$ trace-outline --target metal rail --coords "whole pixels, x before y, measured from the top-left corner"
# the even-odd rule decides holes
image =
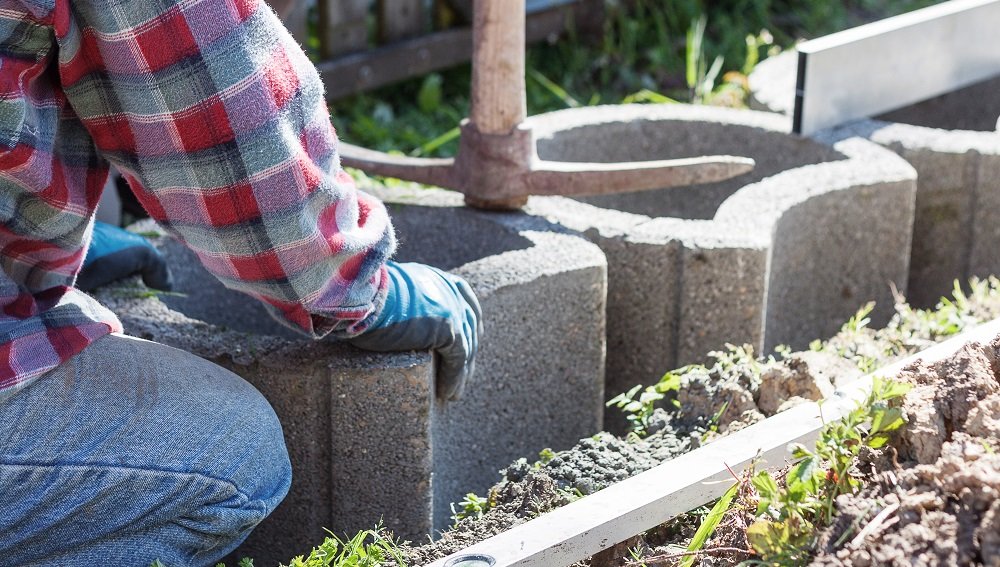
[[[793,131],[805,135],[855,119],[875,115],[967,86],[1000,73],[1000,0],[955,0],[857,27],[800,44]]]
[[[820,407],[817,403],[803,404],[664,463],[652,469],[574,502],[433,563],[429,567],[562,567],[587,558],[605,549],[719,497],[731,486],[730,467],[738,474],[758,458],[763,465],[782,466],[790,456],[787,447],[794,442],[809,444],[816,440],[823,423],[842,418],[868,396],[874,376],[888,377],[919,361],[933,362],[949,357],[969,343],[991,341],[1000,335],[1000,318],[922,352],[904,359],[857,380],[839,390]]]

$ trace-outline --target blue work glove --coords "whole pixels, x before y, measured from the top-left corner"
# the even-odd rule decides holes
[[[380,351],[415,350],[433,349],[440,357],[436,386],[437,397],[454,401],[460,397],[466,381],[473,373],[479,337],[482,333],[481,310],[479,303],[469,284],[462,278],[422,264],[389,262],[387,266],[389,278],[389,288],[385,305],[374,323],[362,334],[347,341],[351,344],[367,350]]]
[[[92,239],[82,268],[78,276],[76,286],[82,290],[87,291],[134,274],[141,274],[143,281],[148,287],[168,291],[172,288],[172,279],[166,261],[150,242],[141,236],[112,225],[96,221],[94,228]]]

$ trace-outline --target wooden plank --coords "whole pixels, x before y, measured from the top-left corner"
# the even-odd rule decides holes
[[[379,43],[390,43],[420,35],[427,29],[427,23],[423,0],[378,0],[378,15]]]
[[[582,0],[526,0],[525,12],[528,14],[549,10],[557,7],[581,1]],[[467,21],[472,21],[473,15],[473,0],[448,0],[448,4],[452,6]]]
[[[317,67],[325,84],[327,97],[332,100],[369,90],[395,82],[459,64],[468,60],[471,52],[472,38],[471,29],[463,28],[445,31],[379,48],[340,57],[336,59],[319,63]]]
[[[574,502],[433,563],[428,567],[443,567],[448,563],[459,566],[458,559],[464,556],[487,556],[495,561],[493,567],[562,567],[587,558],[598,552],[721,496],[734,482],[729,467],[738,474],[759,457],[763,466],[780,466],[789,458],[788,445],[794,442],[809,444],[815,441],[824,422],[842,418],[869,394],[873,376],[890,377],[917,361],[933,362],[949,357],[970,342],[989,342],[1000,334],[1000,323],[998,319],[875,372],[844,387],[820,406],[814,403],[800,405],[662,464],[657,467]]]
[[[292,11],[292,10],[298,2],[297,0],[267,0],[267,2],[282,20],[286,20]]]
[[[508,0],[502,3],[491,0],[475,0],[473,63],[471,82],[470,120],[480,133],[502,135],[508,134],[526,118],[525,79],[525,45],[526,21],[524,9],[525,0]]]
[[[472,32],[470,28],[454,28],[362,52],[325,60],[317,65],[326,87],[327,97],[331,100],[370,90],[412,77],[455,66],[470,60],[472,51]],[[531,43],[545,40],[564,31],[570,9],[565,7],[529,16],[526,27],[526,42]]]
[[[815,39],[799,45],[799,71],[797,81],[793,131],[805,135],[855,119],[878,114],[967,86],[1000,73],[1000,52],[997,48],[997,31],[1000,27],[1000,0],[955,0]]]
[[[291,34],[300,44],[305,45],[307,40],[307,22],[309,3],[307,0],[267,0],[267,2],[278,15]]]
[[[371,0],[318,0],[319,15],[320,43],[321,59],[328,59],[339,55],[361,51],[367,48],[369,44],[367,21]]]

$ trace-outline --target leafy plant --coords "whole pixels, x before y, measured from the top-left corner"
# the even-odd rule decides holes
[[[640,385],[636,385],[627,392],[619,394],[605,404],[609,407],[614,406],[620,408],[626,415],[630,431],[640,436],[644,436],[647,432],[650,418],[655,410],[656,403],[666,398],[668,394],[675,393],[679,390],[683,373],[693,367],[689,366],[666,373],[656,384],[644,388]],[[679,402],[675,399],[670,401],[675,407],[679,407]]]
[[[756,520],[747,530],[747,538],[756,553],[769,565],[793,566],[805,564],[815,540],[817,529],[830,524],[834,511],[834,501],[839,495],[856,492],[860,487],[855,460],[863,447],[880,448],[889,440],[890,435],[905,424],[901,409],[890,402],[905,394],[911,387],[907,384],[875,378],[867,399],[842,419],[824,426],[812,450],[800,444],[792,449],[795,462],[784,476],[784,487],[769,471],[763,470],[752,475],[751,483],[757,495]]]
[[[489,498],[483,498],[472,492],[466,494],[463,500],[458,503],[459,510],[456,509],[456,503],[451,503],[453,525],[456,525],[464,519],[472,517],[478,518],[491,508],[491,502]]]
[[[717,78],[722,68],[724,57],[720,55],[716,56],[710,66],[708,66],[703,42],[707,21],[706,17],[702,15],[692,24],[687,33],[686,50],[686,81],[691,93],[691,100],[696,103],[704,103],[712,92]]]
[[[387,563],[403,567],[405,563],[399,549],[399,545],[390,534],[387,533],[378,525],[375,529],[361,531],[351,538],[344,540],[331,533],[320,545],[312,549],[308,556],[298,556],[292,559],[287,566],[282,563],[282,567],[379,567]]]
[[[539,466],[542,466],[546,464],[556,457],[556,453],[550,448],[543,448],[539,453],[539,459],[536,464]]]
[[[708,352],[708,356],[716,360],[712,370],[723,376],[730,376],[734,374],[745,374],[752,380],[759,380],[766,366],[774,362],[773,356],[764,358],[756,356],[753,346],[748,344],[736,345],[725,343],[725,350]]]
[[[417,96],[418,106],[422,112],[429,113],[435,112],[440,108],[442,100],[442,87],[443,79],[441,75],[436,73],[432,73],[424,77],[424,78]]]
[[[917,309],[908,304],[902,296],[894,290],[895,300],[895,314],[884,328],[877,330],[868,328],[873,304],[864,305],[842,328],[838,335],[826,341],[813,341],[809,346],[810,350],[830,352],[853,362],[864,372],[869,372],[897,357],[919,351],[938,341],[994,318],[1000,315],[1000,280],[992,276],[984,279],[972,278],[964,288],[956,281],[950,297],[942,297],[934,309]]]

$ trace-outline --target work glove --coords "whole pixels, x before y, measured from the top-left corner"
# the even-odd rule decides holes
[[[143,281],[148,287],[168,291],[172,288],[172,278],[165,260],[149,241],[141,236],[112,225],[100,222],[95,222],[92,239],[82,268],[78,276],[76,286],[84,291],[88,291],[134,274],[141,274]]]
[[[462,278],[422,264],[388,262],[388,294],[383,308],[373,324],[362,334],[348,340],[350,344],[367,350],[380,351],[419,350],[433,349],[439,356],[436,386],[437,396],[442,399],[454,400],[460,397],[466,382],[473,373],[479,337],[482,333],[481,307],[469,284]]]

